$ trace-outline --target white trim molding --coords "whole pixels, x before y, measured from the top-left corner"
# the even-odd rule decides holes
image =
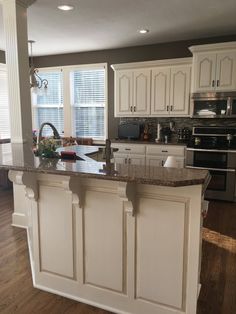
[[[212,44],[200,45],[196,45],[189,47],[189,49],[192,53],[199,52],[208,52],[213,51],[213,52],[221,50],[235,50],[236,48],[236,41],[232,42],[228,42]]]
[[[127,63],[115,64],[111,65],[111,68],[114,70],[133,69],[148,68],[150,68],[160,66],[166,66],[181,65],[192,64],[192,58],[175,58],[177,59],[172,59],[156,60],[152,61],[136,62]]]

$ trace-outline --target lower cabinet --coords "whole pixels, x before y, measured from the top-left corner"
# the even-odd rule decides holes
[[[160,167],[164,166],[165,162],[167,158],[167,156],[151,156],[147,155],[146,158],[146,165],[151,166],[155,166]],[[185,158],[183,157],[175,157],[175,159],[177,163],[177,167],[179,168],[183,168],[185,164]]]
[[[124,164],[141,165],[145,165],[145,155],[129,154],[126,155],[124,154],[115,153],[114,156],[114,162],[120,164]]]
[[[114,155],[114,162],[117,164],[126,164],[141,165],[161,167],[164,166],[166,159],[170,156],[174,156],[177,163],[177,168],[183,168],[185,165],[185,147],[176,145],[154,145],[132,144],[126,145],[128,144],[123,144],[117,143],[119,144],[112,143],[112,147],[120,149]],[[130,153],[125,153],[127,151]]]
[[[200,218],[202,190],[200,186],[170,187],[162,187],[145,184],[137,184],[107,180],[80,178],[56,175],[42,174],[32,176],[32,182],[37,182],[39,199],[31,200],[29,221],[33,229],[28,235],[30,242],[35,246],[30,256],[33,267],[34,283],[35,287],[103,308],[116,313],[144,314],[189,314],[196,313],[196,305],[198,284],[200,227]]]

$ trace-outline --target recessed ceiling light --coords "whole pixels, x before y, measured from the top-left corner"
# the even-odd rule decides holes
[[[149,32],[149,30],[147,29],[143,29],[139,30],[140,35],[141,34],[145,34]]]
[[[74,6],[70,5],[62,5],[58,6],[58,9],[65,11],[69,11],[74,9]]]

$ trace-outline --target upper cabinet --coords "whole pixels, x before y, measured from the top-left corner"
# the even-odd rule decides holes
[[[220,91],[229,91],[236,90],[236,42],[227,43],[196,46],[190,47],[190,49],[193,54],[193,85],[192,90],[193,92]]]
[[[191,65],[179,65],[175,66],[171,66],[152,68],[152,85],[151,116],[183,116],[188,115],[189,111],[190,85],[191,69]]]
[[[145,116],[150,114],[150,81],[151,71],[148,69],[140,69],[138,70],[121,70],[115,72],[115,116],[133,116],[138,115]]]
[[[143,117],[166,116],[189,116],[189,110],[190,87],[191,73],[191,58],[184,58],[182,59],[166,60],[145,62],[113,65],[112,67],[115,72],[115,117],[121,117],[123,116],[128,117],[132,116]]]

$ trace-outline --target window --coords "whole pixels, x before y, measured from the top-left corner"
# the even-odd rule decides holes
[[[7,80],[7,75],[6,66],[4,65],[0,65],[0,139],[9,139],[10,137],[10,131],[9,112],[8,99]]]
[[[71,72],[70,77],[71,94],[73,118],[73,128],[75,136],[80,137],[90,137],[94,139],[105,139],[105,104],[106,100],[105,93],[105,68],[98,68],[78,69]]]
[[[38,94],[32,93],[32,98],[33,124],[34,128],[38,130],[43,122],[51,122],[56,128],[61,136],[64,131],[64,124],[63,101],[63,91],[62,70],[51,70],[49,71],[40,71],[39,73],[40,77],[48,80],[48,86],[47,90],[40,90]],[[52,131],[49,127],[45,126],[43,130],[43,136],[52,136]]]
[[[40,126],[43,122],[50,122],[55,125],[59,133],[66,136],[87,137],[93,138],[95,141],[105,140],[106,136],[107,120],[107,106],[106,75],[107,71],[106,64],[97,64],[95,65],[69,66],[58,68],[52,68],[40,69],[39,73],[40,77],[48,80],[48,87],[46,93],[42,92],[36,95],[32,92],[32,101],[33,123],[34,129],[38,130]],[[45,127],[43,131],[43,136],[51,136],[52,132],[50,128]]]

